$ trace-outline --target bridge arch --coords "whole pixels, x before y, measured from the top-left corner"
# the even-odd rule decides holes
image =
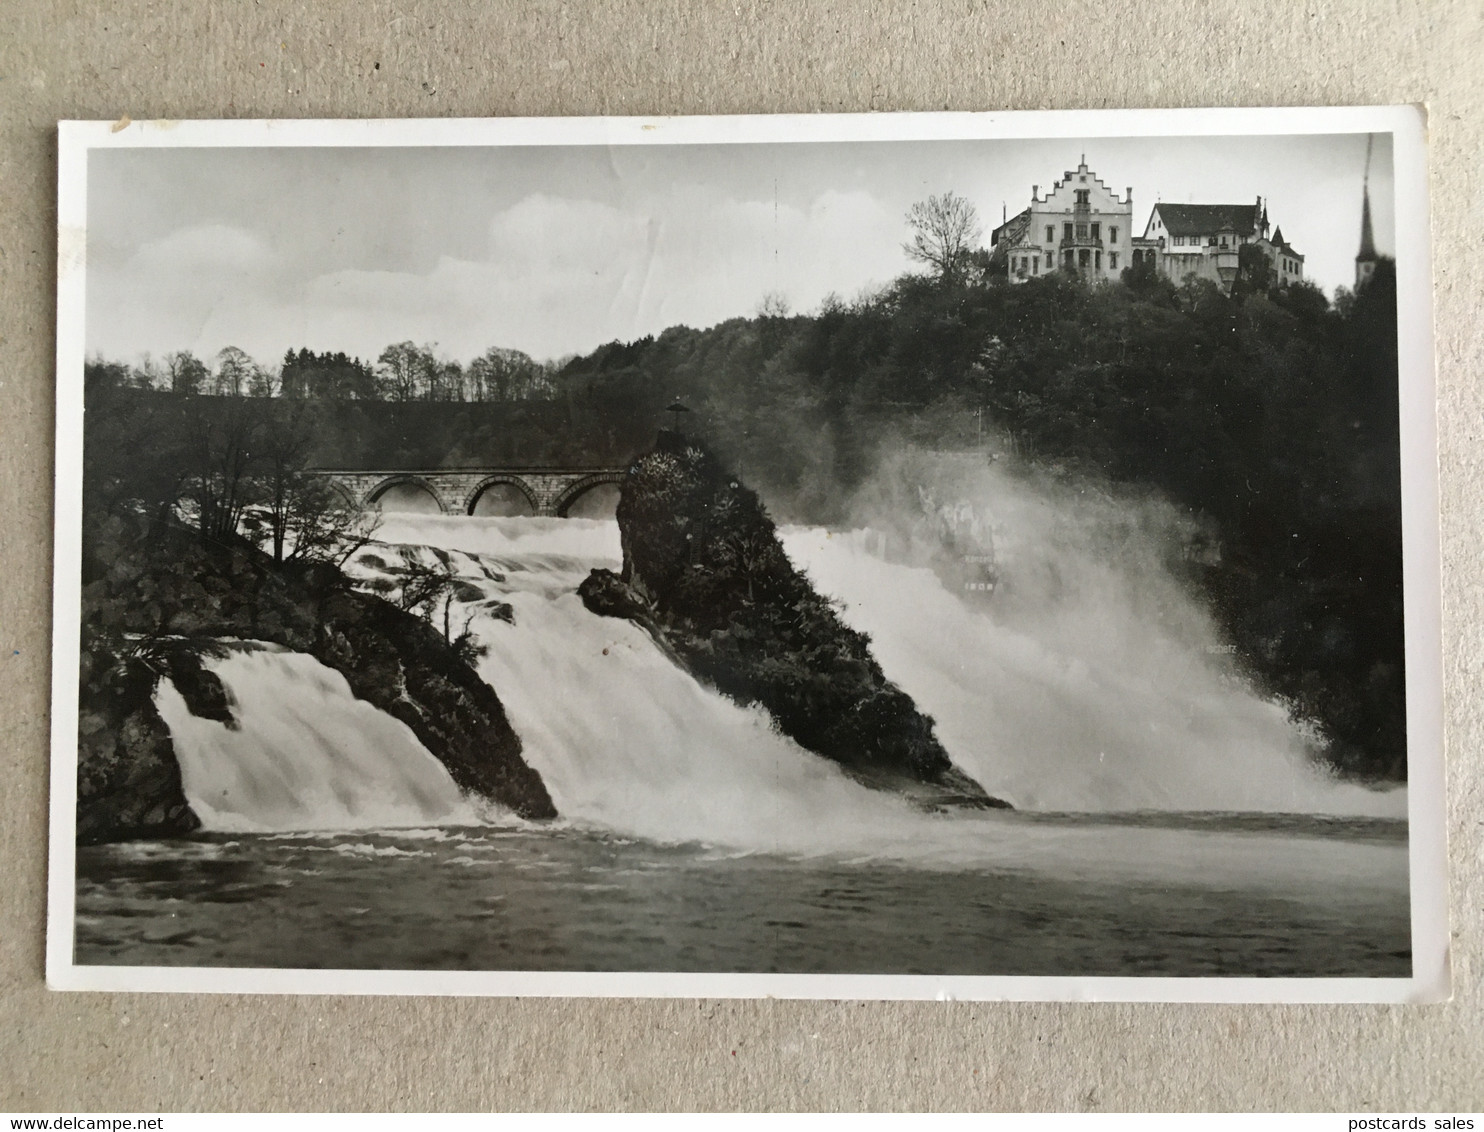
[[[420,489],[431,497],[436,504],[440,513],[447,514],[449,509],[441,493],[424,477],[414,474],[394,474],[379,481],[366,492],[364,506],[368,508],[378,506],[380,499],[392,488],[404,485],[413,486]]]
[[[626,471],[603,471],[590,474],[579,479],[566,487],[558,497],[553,507],[554,513],[559,517],[567,517],[568,509],[582,496],[595,487],[608,484],[621,485],[626,477]]]
[[[462,504],[462,512],[467,515],[472,515],[480,498],[489,487],[503,484],[515,487],[524,498],[529,506],[531,515],[541,515],[540,501],[528,482],[519,475],[511,473],[496,473],[482,478],[466,495]]]
[[[322,477],[336,493],[343,502],[353,509],[364,509],[368,504],[352,489],[335,477]]]

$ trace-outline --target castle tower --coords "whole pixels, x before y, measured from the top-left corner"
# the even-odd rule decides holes
[[[1357,290],[1369,279],[1376,269],[1378,257],[1374,245],[1372,223],[1368,192],[1368,178],[1372,139],[1368,138],[1365,178],[1363,184],[1363,199],[1360,248],[1355,261],[1355,286]]]

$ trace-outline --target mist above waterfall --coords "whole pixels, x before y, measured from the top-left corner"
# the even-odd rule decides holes
[[[1093,483],[1014,474],[999,462],[906,449],[885,462],[853,503],[861,527],[848,533],[794,528],[784,536],[789,552],[821,589],[843,601],[846,621],[870,635],[882,666],[937,722],[940,736],[956,762],[989,789],[1024,808],[1064,810],[1249,810],[1404,815],[1405,790],[1375,791],[1334,780],[1315,760],[1316,736],[1243,678],[1213,619],[1171,569],[1179,557],[1218,553],[1208,531],[1161,500],[1120,497]],[[960,579],[990,577],[991,593]],[[987,564],[965,571],[964,559]]]

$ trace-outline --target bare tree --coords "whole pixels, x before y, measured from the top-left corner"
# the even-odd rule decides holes
[[[928,265],[941,279],[953,279],[959,276],[982,235],[982,229],[976,208],[968,200],[950,191],[912,205],[905,219],[912,231],[912,238],[902,246],[909,259]]]
[[[317,405],[313,402],[290,398],[251,402],[248,412],[259,421],[253,451],[251,504],[242,511],[241,530],[250,540],[264,545],[275,561],[329,562],[339,567],[363,547],[379,527],[381,513],[361,509],[324,478],[306,469],[316,440]]]
[[[248,391],[250,396],[264,398],[275,398],[281,393],[281,368],[273,364],[266,365],[255,362]]]
[[[502,401],[519,400],[538,395],[545,385],[543,368],[528,355],[518,350],[491,346],[479,357],[470,362],[468,370],[471,398],[482,401]]]
[[[166,355],[164,360],[165,370],[165,377],[172,392],[183,394],[193,394],[201,392],[210,375],[206,365],[187,350],[179,350]],[[147,361],[141,364],[149,365]]]
[[[395,602],[402,609],[419,614],[430,625],[440,628],[434,618],[441,618],[441,632],[444,640],[464,662],[472,665],[489,651],[478,641],[471,629],[476,613],[466,613],[460,632],[454,633],[453,606],[458,599],[456,573],[446,553],[434,550],[434,564],[429,564],[405,552]]]
[[[255,502],[259,486],[255,477],[258,461],[256,450],[263,434],[263,417],[249,402],[233,398],[222,412],[203,412],[197,419],[186,457],[190,468],[183,500],[191,505],[199,531],[209,541],[223,541],[234,537],[246,512]]]
[[[431,346],[419,346],[409,340],[386,347],[378,359],[378,373],[387,400],[408,401],[428,398],[431,387],[436,384],[438,364]]]
[[[215,377],[215,390],[218,394],[228,396],[242,396],[247,395],[252,386],[257,370],[256,364],[246,352],[235,346],[229,346],[222,349],[217,356],[217,371]]]

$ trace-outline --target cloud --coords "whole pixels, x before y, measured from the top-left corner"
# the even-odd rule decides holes
[[[180,229],[159,240],[143,244],[129,263],[132,271],[147,278],[151,276],[166,277],[171,273],[199,271],[239,275],[260,271],[271,262],[271,252],[266,242],[256,234],[241,228],[218,224],[207,224]]]
[[[275,261],[269,242],[249,230],[213,223],[183,228],[143,245],[116,267],[101,257],[87,266],[88,350],[125,358],[153,350],[161,353],[178,348],[197,348],[224,311],[260,308],[261,296],[272,291]],[[233,343],[229,340],[215,343],[210,352]]]
[[[387,343],[404,339],[436,343],[451,356],[468,359],[491,345],[513,346],[543,358],[583,350],[609,340],[636,338],[679,323],[699,327],[753,312],[765,293],[782,292],[798,310],[815,307],[831,290],[851,294],[868,281],[889,279],[901,269],[899,219],[866,192],[824,191],[805,206],[727,197],[694,185],[680,185],[642,207],[534,193],[491,216],[482,246],[441,256],[428,272],[342,269],[298,281],[281,277],[266,241],[250,232],[213,225],[182,230],[141,248],[117,274],[98,284],[108,323],[89,345],[118,357],[164,342],[187,346],[206,356],[231,343],[265,359],[302,344],[374,356]]]

